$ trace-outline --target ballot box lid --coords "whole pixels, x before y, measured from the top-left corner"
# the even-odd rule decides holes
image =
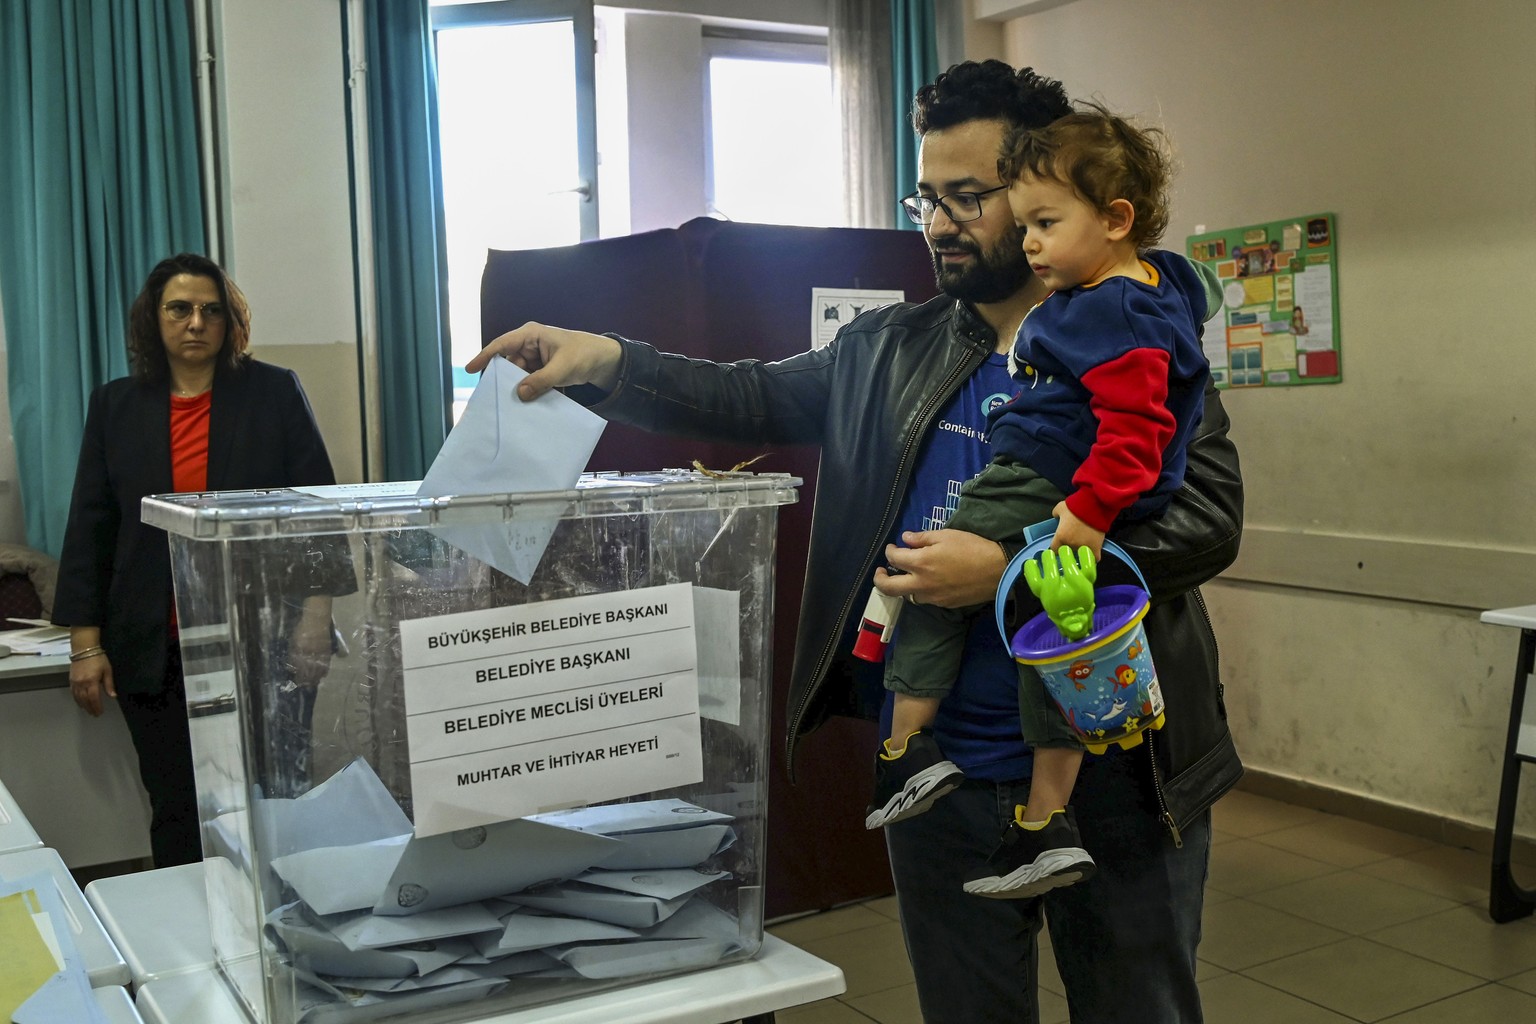
[[[787,474],[700,471],[695,469],[632,473],[594,473],[582,475],[574,488],[567,490],[423,497],[417,493],[419,482],[348,484],[317,487],[156,495],[142,499],[142,520],[171,534],[197,540],[255,539],[483,524],[521,517],[550,519],[782,505],[795,503],[801,479]]]

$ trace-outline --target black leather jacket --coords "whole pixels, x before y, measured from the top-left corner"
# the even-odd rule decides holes
[[[961,302],[942,296],[919,305],[902,304],[873,310],[852,321],[829,346],[771,363],[752,360],[722,364],[667,354],[625,338],[619,382],[610,394],[583,387],[571,392],[606,418],[651,430],[706,440],[822,446],[789,702],[786,764],[792,765],[795,742],[832,714],[852,712],[851,680],[837,665],[847,622],[862,610],[875,566],[898,514],[922,441],[962,382],[995,350],[995,331]],[[1152,588],[1152,607],[1144,623],[1168,709],[1167,725],[1134,752],[1149,750],[1160,815],[1175,835],[1235,783],[1243,772],[1227,727],[1214,634],[1198,586],[1232,563],[1239,547],[1243,486],[1219,393],[1210,388],[1200,429],[1190,445],[1186,481],[1162,518],[1113,531],[1112,538],[1131,553]]]

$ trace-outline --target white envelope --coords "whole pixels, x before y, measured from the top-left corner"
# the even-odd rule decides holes
[[[617,850],[601,864],[607,870],[686,868],[700,863],[730,847],[736,839],[734,828],[725,824],[712,824],[688,828],[659,831],[621,833],[611,837],[620,844]]]
[[[556,390],[527,403],[517,397],[513,389],[527,374],[506,359],[496,358],[489,363],[458,422],[450,432],[417,492],[421,496],[475,495],[567,490],[573,488],[590,458],[606,422]],[[524,584],[529,583],[558,522],[561,510],[552,510],[546,515],[518,515],[511,522],[439,527],[433,529],[443,540]]]
[[[685,938],[642,941],[621,945],[583,946],[570,947],[554,953],[556,958],[576,970],[581,976],[591,979],[609,979],[701,968],[718,962],[735,947],[730,941],[704,938]]]
[[[429,973],[475,953],[475,945],[467,938],[451,938],[390,948],[351,950],[332,933],[318,926],[298,911],[298,904],[290,904],[276,910],[268,916],[267,931],[281,943],[294,967],[320,975],[335,976],[402,977]]]
[[[299,798],[266,798],[253,802],[252,815],[267,860],[318,847],[344,847],[411,833],[414,827],[367,762],[359,757]]]
[[[521,894],[518,899],[527,906],[563,915],[582,917],[630,928],[650,928],[676,913],[692,897],[687,894],[671,900],[582,886],[578,887],[562,887]]]
[[[272,869],[317,913],[324,915],[372,907],[386,890],[411,837],[407,834],[353,846],[309,849],[271,860]]]
[[[401,916],[516,892],[539,883],[571,878],[601,861],[618,845],[612,839],[526,819],[518,819],[421,838],[411,838],[373,908],[378,915]]]
[[[730,877],[730,873],[725,871],[706,872],[691,868],[676,868],[635,871],[592,870],[579,875],[576,881],[619,891],[671,901],[717,880]]]
[[[635,832],[646,832],[685,828],[732,821],[731,815],[709,810],[680,799],[662,799],[656,800],[608,804],[529,815],[525,820],[534,820],[569,829],[614,836]]]
[[[536,913],[528,910],[517,910],[503,919],[504,927],[501,934],[488,934],[475,937],[475,943],[482,956],[493,959],[519,952],[578,942],[635,938],[639,933],[631,929],[593,920]]]
[[[477,903],[429,911],[408,917],[379,917],[369,912],[313,917],[315,923],[331,932],[349,949],[367,949],[430,941],[459,936],[470,936],[484,932],[500,932],[503,924],[490,910]]]

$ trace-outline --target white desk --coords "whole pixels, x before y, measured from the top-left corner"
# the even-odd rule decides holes
[[[54,922],[55,930],[66,931],[80,953],[91,985],[95,987],[111,987],[128,985],[131,975],[123,957],[56,852],[50,849],[36,849],[0,855],[0,877],[13,881],[30,875],[45,874],[51,876],[60,896],[68,921]]]
[[[1489,912],[1495,922],[1502,923],[1531,915],[1536,909],[1536,891],[1524,889],[1514,881],[1511,865],[1513,830],[1522,765],[1536,761],[1536,691],[1528,691],[1528,682],[1536,663],[1536,605],[1486,611],[1480,616],[1484,623],[1519,628],[1520,636],[1511,700],[1511,706],[1493,843]]]
[[[143,1020],[125,989],[117,986],[93,989],[93,995],[109,1024],[144,1024]]]
[[[774,1011],[838,995],[846,989],[841,969],[774,937],[765,935],[763,948],[753,960],[619,988],[551,1004],[482,1017],[479,1024],[717,1024],[747,1018],[770,1019]],[[222,980],[211,968],[152,981],[139,991],[137,1005],[145,1024],[249,1024]]]
[[[212,968],[215,962],[209,928],[203,863],[197,863],[99,879],[86,886],[85,895],[127,964],[133,986],[137,989],[156,979]],[[194,1021],[200,1018],[186,1017],[179,1020]]]
[[[11,655],[0,659],[0,774],[44,844],[56,850],[70,868],[148,857],[148,803],[138,780],[137,758],[119,708],[110,699],[102,717],[92,718],[76,707],[68,689],[68,656]]]
[[[42,848],[44,844],[14,798],[0,781],[0,854]]]

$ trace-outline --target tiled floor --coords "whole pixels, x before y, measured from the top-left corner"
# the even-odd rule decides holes
[[[1536,1021],[1536,918],[1495,926],[1486,915],[1488,857],[1365,824],[1239,792],[1222,799],[1214,811],[1216,834],[1205,910],[1199,981],[1209,1024],[1342,1024],[1389,1021],[1399,1024],[1465,1024],[1483,1021]],[[842,997],[779,1012],[779,1024],[916,1024],[921,1021],[892,897],[783,922],[769,931],[843,968],[848,988]],[[1041,1024],[1065,1024],[1069,1016],[1060,980],[1042,951]],[[1525,869],[1520,878],[1528,885],[1535,870]]]

